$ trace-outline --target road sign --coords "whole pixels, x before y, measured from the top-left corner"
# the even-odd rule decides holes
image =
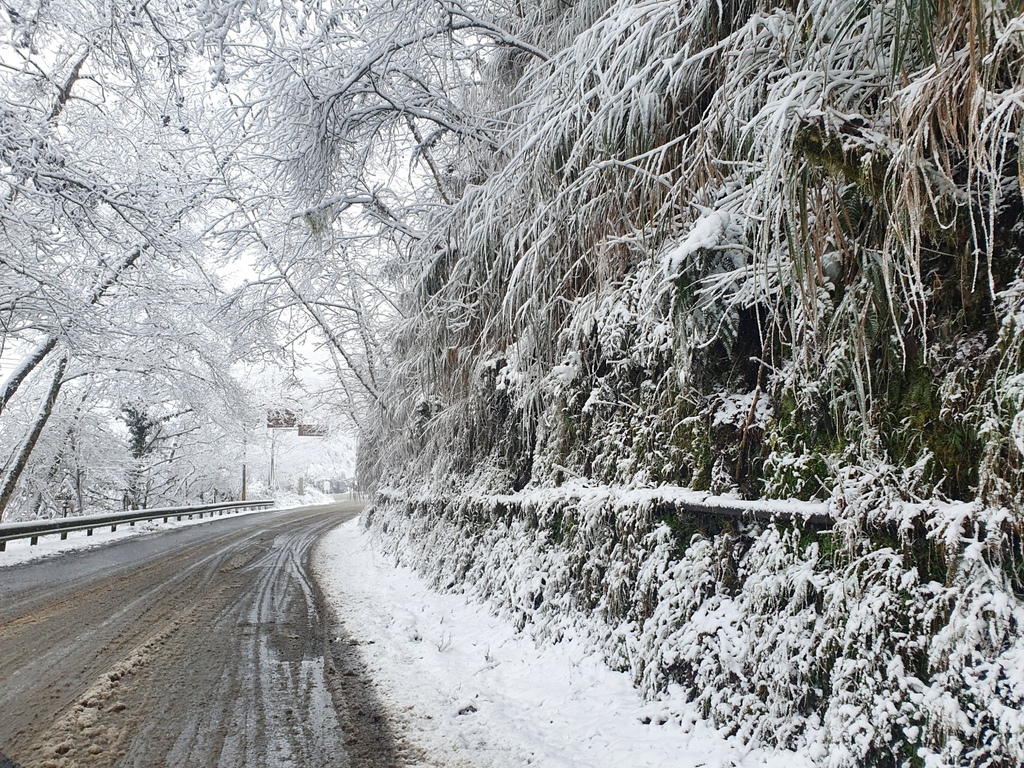
[[[298,416],[295,412],[288,409],[270,409],[267,413],[267,427],[274,429],[289,429],[298,427]]]

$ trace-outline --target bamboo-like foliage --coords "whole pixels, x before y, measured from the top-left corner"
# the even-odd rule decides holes
[[[518,17],[482,2],[475,13],[501,20],[512,37],[545,55],[487,51],[493,72],[473,93],[473,108],[489,112],[491,155],[458,197],[428,220],[414,250],[426,267],[397,352],[394,424],[407,425],[428,414],[441,446],[461,424],[473,433],[480,384],[497,363],[509,366],[515,403],[530,429],[537,424],[553,369],[585,345],[586,320],[605,297],[645,274],[662,276],[646,282],[645,306],[665,306],[675,331],[671,367],[684,386],[700,388],[694,367],[712,348],[737,349],[744,313],[757,319],[759,377],[778,399],[786,391],[800,402],[811,388],[832,405],[834,422],[855,423],[855,451],[877,453],[873,434],[886,429],[890,401],[908,372],[920,367],[945,370],[968,334],[980,332],[996,356],[1014,345],[1015,333],[1001,330],[1019,257],[1020,157],[1024,51],[1020,8],[1011,2],[924,0],[833,2],[822,0],[651,0],[647,2],[584,3],[558,13],[542,4]],[[1005,467],[1011,419],[1003,384],[1016,376],[1016,364],[1005,362],[978,388],[967,419],[992,426],[991,409],[1004,410],[990,463]],[[453,144],[447,163],[468,162]]]

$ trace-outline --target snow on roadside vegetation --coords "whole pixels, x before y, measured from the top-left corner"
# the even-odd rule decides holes
[[[369,534],[354,519],[324,536],[314,554],[313,565],[316,576],[352,639],[358,643],[385,707],[394,721],[395,729],[412,752],[420,754],[420,765],[433,767],[514,768],[531,765],[547,768],[619,768],[723,766],[775,766],[793,768],[811,764],[808,758],[786,751],[751,750],[715,731],[676,690],[657,702],[642,701],[627,674],[610,670],[587,638],[565,633],[557,644],[540,645],[505,619],[497,617],[486,603],[469,602],[464,595],[437,593],[410,568],[396,564],[375,550]]]
[[[671,500],[692,495],[683,489],[618,489],[606,486],[528,489],[516,494],[411,495],[381,490],[363,518],[382,551],[414,569],[438,589],[484,601],[527,639],[551,650],[572,638],[597,652],[611,668],[627,671],[642,697],[660,703],[670,721],[686,725],[695,710],[742,743],[797,751],[816,765],[840,768],[868,765],[1018,765],[1024,757],[1024,606],[1006,574],[1016,563],[998,561],[999,535],[980,541],[962,533],[961,517],[983,513],[970,504],[905,505],[903,522],[929,531],[921,540],[871,540],[860,532],[868,520],[891,515],[873,480],[845,487],[845,506],[828,505],[836,525],[828,532],[797,524],[731,524],[707,515],[677,515]],[[952,542],[961,553],[947,564],[938,553]],[[931,547],[932,561],[913,551]]]

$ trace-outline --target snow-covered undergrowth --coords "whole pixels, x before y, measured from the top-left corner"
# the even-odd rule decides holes
[[[613,668],[629,671],[643,695],[655,698],[678,685],[711,721],[749,742],[800,749],[829,766],[898,765],[1015,765],[1024,759],[1024,609],[994,555],[994,533],[980,541],[960,530],[969,505],[942,505],[918,511],[930,532],[922,546],[956,551],[945,574],[925,572],[919,542],[853,532],[860,509],[831,505],[838,520],[832,533],[794,525],[729,525],[711,516],[701,519],[673,514],[672,500],[688,494],[664,488],[640,491],[578,485],[499,496],[468,493],[448,498],[383,490],[364,518],[389,553],[427,575],[439,589],[462,591],[497,606],[503,616],[544,642],[555,643],[567,632],[590,637]]]

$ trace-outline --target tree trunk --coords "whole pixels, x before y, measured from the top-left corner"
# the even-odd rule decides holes
[[[30,373],[38,366],[54,348],[57,342],[57,336],[50,336],[33,350],[16,368],[0,388],[0,414],[4,408]]]
[[[52,352],[58,342],[58,333],[49,336],[30,353],[0,387],[0,414],[4,408],[30,373]],[[133,249],[92,291],[89,301],[90,306],[96,306],[111,288],[116,285],[124,272],[132,267],[143,253],[142,246]],[[63,324],[63,331],[67,330],[71,323]],[[0,515],[2,515],[2,506],[0,506]]]
[[[52,413],[62,386],[64,382],[64,375],[69,359],[65,355],[58,363],[46,397],[29,434],[15,456],[0,484],[0,523],[12,498],[19,479],[38,440],[46,424]]]

